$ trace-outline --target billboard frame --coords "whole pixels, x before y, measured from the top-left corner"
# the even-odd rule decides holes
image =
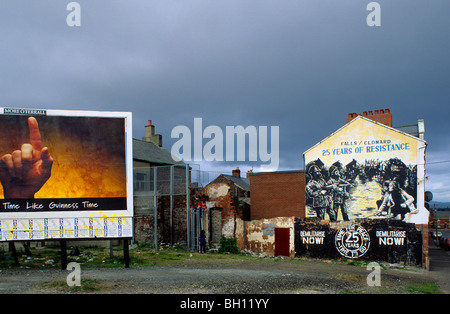
[[[101,240],[124,239],[126,242],[133,237],[133,217],[134,213],[133,200],[133,172],[132,165],[133,161],[132,142],[132,112],[109,111],[70,110],[14,108],[0,107],[0,116],[6,116],[15,115],[33,117],[39,118],[49,116],[49,117],[112,118],[124,119],[125,160],[126,192],[126,209],[108,210],[99,210],[41,211],[18,211],[0,212],[0,242],[11,241],[33,241],[58,240],[62,241],[67,240]],[[41,220],[47,218],[47,222],[51,222],[54,228],[59,223],[60,232],[52,230],[51,234],[47,232],[42,237],[42,232],[33,229],[33,220]],[[73,227],[78,229],[78,225],[72,221],[83,221],[84,225],[88,220],[90,225],[82,228],[92,228],[88,231],[74,234],[67,231],[66,227]],[[107,230],[110,226],[118,227],[121,232],[122,225],[126,225],[126,229],[124,233],[118,232],[113,232],[108,236]],[[96,229],[104,227],[103,233],[98,231],[94,232],[94,224]],[[29,221],[30,226],[28,231],[26,226],[26,221]],[[22,236],[17,236],[17,232],[22,232]],[[25,236],[29,231],[29,237]],[[19,226],[21,222],[24,226]],[[36,233],[40,235],[35,237]]]

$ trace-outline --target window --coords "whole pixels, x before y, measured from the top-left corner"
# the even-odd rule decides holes
[[[135,175],[134,190],[137,191],[148,191],[149,189],[149,182],[148,175],[149,174],[136,172]]]

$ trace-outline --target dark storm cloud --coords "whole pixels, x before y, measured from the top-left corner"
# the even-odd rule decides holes
[[[0,56],[2,105],[30,107],[133,111],[134,138],[142,138],[148,118],[153,120],[162,136],[164,145],[169,151],[174,141],[169,135],[176,125],[186,125],[192,128],[194,117],[201,117],[205,125],[280,126],[280,169],[301,169],[303,152],[342,126],[348,113],[385,108],[392,109],[394,126],[416,123],[419,118],[425,119],[426,138],[429,142],[427,162],[447,160],[449,127],[447,122],[449,98],[448,15],[450,5],[447,0],[423,1],[378,1],[382,9],[381,27],[368,27],[366,23],[368,1],[352,0],[341,1],[321,0],[185,0],[79,1],[82,11],[81,28],[71,28],[66,25],[66,6],[69,1],[41,1],[19,0],[0,3]],[[219,164],[214,167],[233,168],[238,162]],[[437,167],[432,166],[429,184],[433,188],[433,177]],[[450,200],[450,193],[442,190],[441,195]]]

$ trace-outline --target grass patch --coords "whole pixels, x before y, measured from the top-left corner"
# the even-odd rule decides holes
[[[54,289],[59,292],[88,292],[99,291],[101,286],[101,284],[98,280],[88,279],[81,279],[80,286],[69,286],[66,281],[53,281],[41,283],[39,285],[40,287]]]
[[[364,276],[359,274],[345,273],[340,273],[335,276],[336,280],[337,279],[343,280],[356,283],[362,284],[366,284],[366,276]]]
[[[134,247],[130,247],[130,267],[141,266],[169,266],[183,264],[187,265],[197,263],[212,263],[227,264],[237,262],[244,260],[257,260],[258,258],[243,254],[236,254],[224,253],[226,254],[213,253],[201,254],[197,252],[188,250],[180,246],[163,246],[159,248],[157,254],[152,245],[138,245]],[[20,265],[15,265],[13,255],[9,252],[0,252],[0,269],[17,268],[35,268],[39,269],[54,268],[61,268],[61,263],[60,248],[57,246],[47,246],[49,247],[31,248],[32,255],[28,256],[18,251],[19,261]],[[89,267],[123,268],[125,264],[124,259],[122,246],[115,246],[111,257],[109,248],[87,247],[79,247],[80,254],[77,256],[70,256],[73,247],[68,247],[67,252],[67,263],[76,262],[80,264],[82,268]]]
[[[432,283],[419,283],[421,284],[410,285],[405,287],[405,288],[408,293],[417,294],[439,294],[441,293],[436,285]]]
[[[358,294],[365,294],[365,293],[357,291],[345,290],[341,291],[340,290],[339,294],[351,294],[349,295]]]

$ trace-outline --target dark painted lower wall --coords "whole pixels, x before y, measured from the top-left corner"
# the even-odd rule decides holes
[[[294,223],[295,233],[295,257],[330,258],[330,259],[339,258],[348,258],[372,261],[382,261],[392,263],[400,263],[408,265],[422,265],[422,232],[416,229],[415,224],[406,223],[398,220],[382,219],[369,219],[357,220],[349,222],[336,222],[324,223],[315,218],[296,218]]]

